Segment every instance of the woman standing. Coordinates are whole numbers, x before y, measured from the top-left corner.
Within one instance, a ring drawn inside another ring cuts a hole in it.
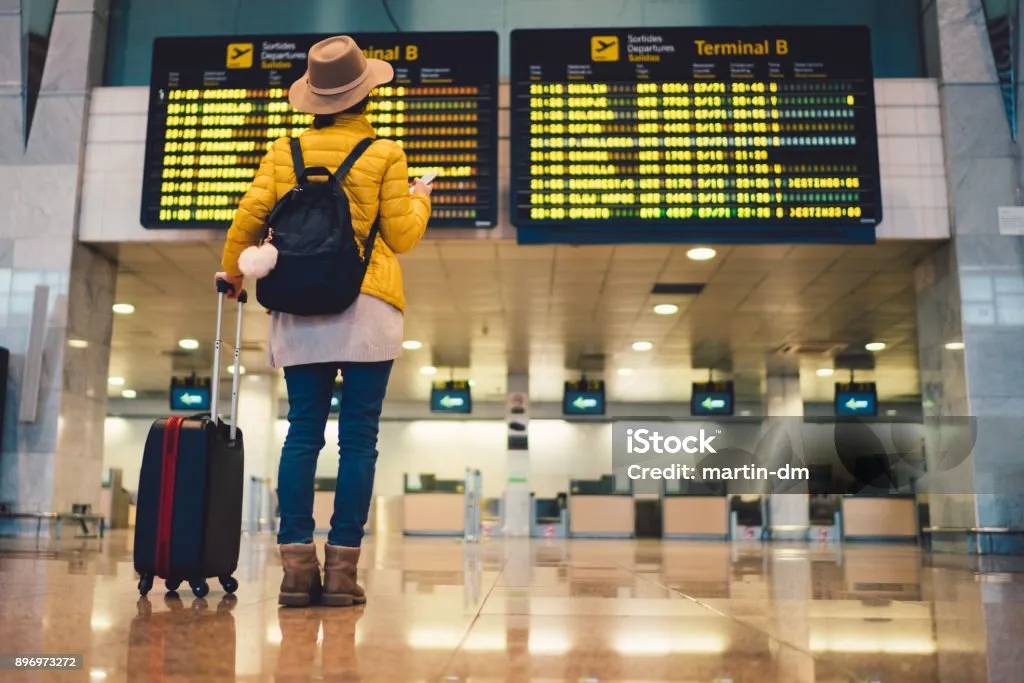
[[[269,346],[270,366],[284,368],[289,404],[289,427],[279,465],[278,490],[281,524],[278,538],[284,574],[278,603],[301,607],[318,601],[339,607],[366,602],[364,591],[356,582],[356,570],[373,488],[379,421],[393,360],[401,353],[405,302],[401,269],[396,254],[413,250],[425,232],[431,209],[430,186],[416,181],[409,192],[407,160],[401,147],[389,140],[375,140],[342,181],[349,200],[354,231],[362,251],[376,218],[380,229],[359,297],[351,307],[336,316],[300,316],[272,313]],[[372,89],[391,81],[395,72],[387,62],[366,59],[352,37],[340,36],[321,41],[309,50],[307,73],[290,87],[289,98],[294,110],[315,115],[312,128],[300,134],[300,144],[306,167],[338,168],[360,140],[376,136],[365,114]],[[240,254],[263,238],[264,222],[277,201],[297,184],[288,138],[273,143],[239,207],[227,235],[219,278],[228,280],[237,292],[241,290]],[[325,443],[324,434],[331,406],[332,392],[339,370],[345,381],[340,405],[338,442],[340,462],[323,576],[313,540],[313,496],[317,458]]]

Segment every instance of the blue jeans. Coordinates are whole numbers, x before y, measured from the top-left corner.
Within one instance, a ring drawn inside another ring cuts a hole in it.
[[[337,371],[341,370],[344,382],[340,406],[338,442],[340,460],[328,544],[359,548],[368,515],[374,480],[380,416],[393,361],[367,363],[337,363],[302,365],[284,368],[289,402],[289,428],[282,451],[278,477],[278,501],[281,517],[278,544],[311,543],[315,527],[313,516],[314,484],[318,456],[325,445],[325,433]]]

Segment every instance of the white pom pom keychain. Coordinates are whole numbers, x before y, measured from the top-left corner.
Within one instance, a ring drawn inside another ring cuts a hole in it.
[[[259,246],[246,248],[239,257],[239,269],[245,277],[256,279],[262,278],[269,274],[277,264],[278,250],[271,244],[272,230],[270,230],[266,239]]]

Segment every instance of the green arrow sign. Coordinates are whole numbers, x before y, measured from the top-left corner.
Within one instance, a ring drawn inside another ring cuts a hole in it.
[[[183,404],[188,405],[197,405],[202,403],[204,397],[197,395],[193,395],[186,392],[180,396],[180,400]]]
[[[707,397],[701,404],[704,408],[709,410],[714,409],[721,409],[725,408],[726,404],[725,400],[719,399],[712,399],[711,397]]]
[[[851,410],[855,410],[866,409],[869,407],[869,402],[865,400],[857,400],[852,398],[846,403],[846,407]]]
[[[439,402],[442,407],[447,408],[451,408],[460,407],[464,405],[464,401],[462,398],[446,395],[441,398]]]
[[[572,405],[578,409],[582,410],[592,408],[596,408],[598,404],[597,400],[593,398],[587,398],[580,396],[573,401]]]

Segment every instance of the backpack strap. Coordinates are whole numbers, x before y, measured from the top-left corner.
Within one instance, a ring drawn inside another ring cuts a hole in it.
[[[291,138],[290,142],[293,165],[294,170],[297,181],[301,182],[302,175],[305,171],[305,167],[299,138]]]
[[[358,143],[338,168],[334,175],[337,182],[342,182],[354,165],[368,148],[373,144],[375,138],[365,138]]]
[[[354,165],[364,153],[368,150],[375,140],[374,138],[365,138],[356,145],[334,174],[335,179],[338,184],[342,182]],[[379,217],[374,220],[372,225],[365,244],[363,261],[365,266],[369,265],[376,238],[379,231]]]

